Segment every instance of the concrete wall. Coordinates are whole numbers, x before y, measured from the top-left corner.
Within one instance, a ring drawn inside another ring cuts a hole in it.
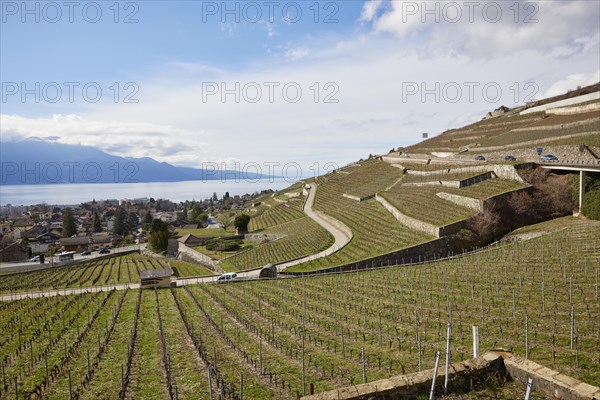
[[[178,258],[180,260],[194,263],[198,263],[208,268],[216,273],[221,274],[225,271],[218,265],[217,261],[204,254],[193,249],[189,247],[182,243],[179,243],[178,252],[179,250]]]

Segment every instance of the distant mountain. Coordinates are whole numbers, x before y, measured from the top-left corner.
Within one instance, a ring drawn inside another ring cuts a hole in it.
[[[173,182],[197,180],[244,179],[252,180],[269,177],[265,175],[228,170],[215,171],[208,169],[199,169],[179,167],[147,157],[143,158],[129,158],[114,156],[93,147],[61,144],[51,140],[33,137],[19,142],[0,142],[0,157],[1,169],[0,184],[5,185],[84,183],[125,183],[148,182]]]

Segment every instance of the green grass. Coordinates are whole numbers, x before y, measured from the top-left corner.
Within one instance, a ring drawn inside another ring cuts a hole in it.
[[[176,235],[182,237],[188,234],[192,235],[199,238],[210,237],[219,237],[226,236],[235,235],[235,231],[227,231],[222,228],[199,228],[197,229],[183,229],[176,231]]]
[[[160,340],[155,297],[153,291],[142,291],[142,297],[140,309],[138,338],[136,344],[131,376],[131,383],[128,388],[127,398],[139,399],[164,399],[168,397],[168,393],[166,388],[164,372],[162,367],[161,358]]]

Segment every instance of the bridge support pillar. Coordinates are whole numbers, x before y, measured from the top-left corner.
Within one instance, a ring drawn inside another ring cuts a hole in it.
[[[583,212],[582,211],[582,205],[584,196],[585,186],[585,182],[586,172],[582,170],[581,172],[580,170],[579,189],[579,213]]]

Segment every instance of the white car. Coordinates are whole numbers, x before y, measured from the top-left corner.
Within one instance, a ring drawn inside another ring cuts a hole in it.
[[[224,274],[219,276],[217,279],[218,282],[223,282],[230,281],[236,278],[238,274],[234,273],[226,273]]]

